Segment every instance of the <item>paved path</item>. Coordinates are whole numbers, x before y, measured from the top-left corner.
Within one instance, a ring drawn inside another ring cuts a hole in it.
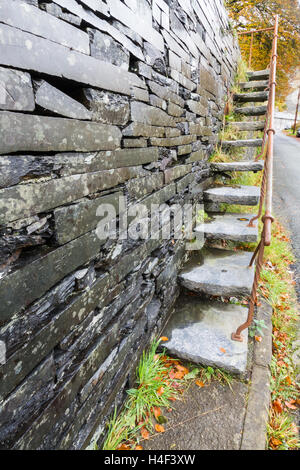
[[[275,137],[274,172],[274,213],[282,222],[290,232],[292,241],[293,249],[297,260],[295,266],[297,289],[298,296],[300,301],[300,139],[288,137],[281,133]]]

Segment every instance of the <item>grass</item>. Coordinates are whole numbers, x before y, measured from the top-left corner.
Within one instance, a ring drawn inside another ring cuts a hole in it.
[[[118,414],[116,409],[108,424],[106,436],[102,450],[141,450],[141,442],[148,439],[153,432],[164,432],[164,425],[167,420],[163,414],[165,409],[171,410],[174,401],[180,399],[182,395],[189,387],[193,383],[200,387],[204,387],[214,381],[226,384],[230,387],[233,379],[227,372],[209,367],[195,367],[191,364],[186,367],[181,364],[179,360],[173,359],[157,351],[161,341],[167,338],[153,341],[148,351],[144,351],[137,368],[136,387],[127,391],[128,397],[123,410]]]

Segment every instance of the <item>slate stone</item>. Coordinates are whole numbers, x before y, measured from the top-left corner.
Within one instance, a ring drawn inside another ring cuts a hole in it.
[[[143,138],[135,138],[137,139],[132,138],[130,139],[123,139],[123,142],[124,148],[142,148],[147,147],[147,140]]]
[[[159,72],[159,73],[166,74],[166,68],[165,57],[163,53],[157,49],[151,44],[145,41],[144,46],[144,53],[145,59],[147,64],[153,67],[153,69]]]
[[[123,69],[128,71],[129,65],[129,53],[117,42],[107,34],[106,34],[94,29],[88,29],[89,36],[90,38],[91,56],[101,60],[105,62],[109,62]]]
[[[261,90],[265,90],[269,85],[269,81],[267,80],[255,80],[257,81],[252,81],[239,83],[239,87],[243,90],[256,89]]]
[[[19,29],[25,32],[31,33],[38,37],[44,38],[70,48],[79,52],[89,55],[89,39],[86,33],[53,16],[50,16],[45,12],[35,7],[19,1],[12,0],[8,2],[3,2],[0,6],[0,22]]]
[[[54,166],[54,161],[53,157],[46,157],[48,158],[29,156],[26,155],[18,156],[9,155],[11,156],[0,156],[0,189],[3,188],[18,184],[21,181],[26,178],[34,178],[42,176],[50,175]]]
[[[25,152],[30,151],[40,152],[55,151],[80,151],[84,152],[104,150],[113,150],[120,147],[121,131],[116,127],[97,123],[83,122],[78,120],[40,116],[29,115],[4,111],[0,113],[0,124],[4,135],[0,143],[0,154],[16,152],[21,151]]]
[[[232,171],[236,172],[236,171],[240,172],[240,171],[244,172],[253,171],[253,172],[262,171],[264,168],[264,161],[262,160],[257,162],[253,161],[230,162],[228,163],[211,163],[211,169],[216,172],[228,172]]]
[[[200,67],[200,84],[204,89],[208,91],[214,95],[218,94],[217,93],[216,79],[214,77],[205,67],[201,66]]]
[[[0,67],[0,109],[16,111],[34,111],[35,107],[33,89],[30,75],[28,73],[7,68]]]
[[[235,93],[233,97],[234,101],[246,103],[247,102],[263,102],[268,101],[269,97],[269,92],[254,92],[250,93]]]
[[[231,373],[240,374],[245,373],[247,362],[247,348],[248,350],[247,331],[245,334],[245,339],[243,343],[235,342],[231,340],[231,335],[247,318],[248,310],[240,306],[233,305],[216,302],[204,302],[197,298],[186,297],[182,296],[175,309],[175,310],[162,334],[170,339],[163,344],[168,354],[198,364],[221,368]]]
[[[140,102],[135,101],[131,103],[131,117],[133,121],[147,125],[153,126],[176,127],[176,124],[173,118],[166,113],[162,110],[145,104]]]
[[[169,103],[168,108],[168,114],[175,117],[179,117],[183,116],[184,113],[184,109],[178,106],[173,103]]]
[[[119,198],[124,194],[120,192],[90,200],[83,201],[73,205],[66,207],[59,208],[54,211],[55,229],[58,243],[62,245],[94,229],[101,220],[101,217],[97,216],[97,211],[101,204],[107,204],[112,205],[115,209],[115,215],[119,214]]]
[[[221,215],[211,214],[212,220],[202,224],[196,227],[195,232],[201,236],[205,235],[206,238],[211,239],[222,239],[240,242],[251,243],[257,242],[258,236],[258,227],[247,227],[254,214],[238,214],[226,213]]]
[[[244,107],[234,108],[234,112],[235,114],[239,114],[247,116],[261,116],[266,114],[267,112],[267,106],[251,106],[249,107]]]
[[[77,52],[61,45],[19,30],[9,26],[1,25],[0,63],[4,65],[16,67],[56,76],[93,86],[116,92],[125,94],[131,96],[131,86],[137,86],[141,88],[145,88],[143,81],[136,75],[111,64]]]
[[[138,176],[145,176],[148,172],[141,167],[136,167],[138,165],[142,165],[153,162],[157,162],[159,157],[159,152],[157,148],[142,148],[122,149],[114,151],[90,153],[63,153],[55,155],[55,166],[59,171],[61,176],[66,176],[86,173],[95,172],[102,170],[106,170],[129,167],[135,167],[130,172],[131,177]]]
[[[205,201],[210,202],[246,205],[251,205],[255,206],[258,204],[260,196],[260,188],[255,186],[239,186],[235,187],[227,186],[221,186],[206,190],[204,193],[204,197]]]
[[[174,92],[168,87],[160,85],[160,84],[153,81],[148,81],[148,85],[151,91],[156,95],[162,99],[166,101],[169,101],[183,108],[185,104],[184,100],[177,94]]]
[[[95,121],[100,122],[105,124],[126,125],[130,118],[130,109],[128,97],[113,93],[97,90],[90,88],[83,89],[83,102],[91,112],[92,118]]]
[[[231,126],[241,131],[253,131],[264,130],[265,125],[265,121],[248,121],[250,122],[245,121],[243,122],[231,122],[230,125]]]
[[[123,136],[133,137],[137,137],[141,136],[146,137],[164,137],[165,133],[165,129],[164,127],[148,125],[149,124],[135,123],[135,122],[126,127],[122,132]]]
[[[234,296],[240,298],[251,294],[254,278],[254,267],[248,268],[252,257],[252,253],[244,252],[214,249],[210,249],[206,248],[199,253],[197,252],[186,265],[179,276],[180,283],[187,289],[191,291],[203,294],[215,296],[233,297]]]
[[[207,112],[207,111],[204,106],[200,103],[196,101],[190,100],[188,100],[186,104],[190,110],[191,111],[196,114],[202,116],[206,116]]]
[[[72,14],[67,12],[63,12],[62,8],[56,4],[54,3],[40,3],[40,8],[44,10],[48,13],[70,23],[75,25],[76,26],[80,26],[82,21],[78,16]]]
[[[263,70],[251,72],[247,72],[247,74],[249,81],[266,80],[268,80],[270,76],[270,70],[266,69],[267,70]]]
[[[43,80],[44,81],[35,82],[36,87],[35,94],[35,98],[36,104],[47,110],[59,115],[77,119],[87,120],[91,120],[91,114],[83,105]]]
[[[136,87],[132,87],[132,93],[131,95],[134,100],[142,101],[148,103],[150,100],[149,92],[146,90]]]
[[[164,44],[162,36],[153,28],[151,23],[145,21],[145,19],[136,14],[124,4],[118,0],[108,0],[108,6],[110,10],[110,14],[115,18],[137,33],[147,41],[149,42],[159,50],[164,52]]]
[[[188,165],[178,165],[172,168],[169,168],[164,171],[165,179],[165,184],[167,184],[174,180],[175,180],[183,176],[188,173],[192,170],[192,165],[190,164]]]
[[[54,179],[41,183],[20,185],[5,189],[0,190],[0,203],[1,213],[0,222],[4,223],[26,217],[52,209],[61,205],[66,204],[98,191],[108,189],[118,185],[134,177],[138,174],[138,169],[133,167],[129,168],[121,168],[117,169],[71,176],[58,179]]]
[[[130,197],[136,199],[140,199],[150,193],[154,192],[158,190],[163,186],[164,180],[162,173],[149,174],[151,175],[142,178],[137,178],[132,180],[125,184],[126,189]]]
[[[150,139],[151,145],[155,146],[164,147],[173,147],[183,145],[187,145],[191,143],[196,140],[196,136],[191,135],[188,135],[184,136],[175,137],[167,138],[155,138],[155,137]]]
[[[53,356],[51,355],[46,359],[27,377],[25,382],[21,385],[1,404],[0,413],[0,448],[7,449],[13,444],[16,434],[21,431],[25,423],[31,419],[42,406],[46,402],[53,397],[54,393],[55,380],[55,374]]]
[[[223,148],[230,148],[249,147],[261,147],[263,143],[263,139],[248,139],[250,140],[246,140],[226,141],[222,141],[221,143]]]

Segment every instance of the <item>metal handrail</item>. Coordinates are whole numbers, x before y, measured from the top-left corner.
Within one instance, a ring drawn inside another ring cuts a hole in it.
[[[262,153],[265,151],[265,145],[267,146],[266,153],[263,179],[262,181],[260,203],[258,215],[251,220],[249,225],[253,226],[253,221],[261,218],[264,204],[265,206],[265,213],[262,218],[263,228],[260,242],[255,251],[249,266],[252,267],[257,258],[255,276],[250,301],[247,321],[238,328],[232,335],[232,340],[240,342],[243,342],[242,332],[252,324],[254,315],[255,306],[257,303],[257,293],[263,265],[264,253],[265,247],[271,245],[272,233],[272,224],[274,220],[272,213],[273,187],[273,166],[274,144],[274,137],[275,133],[274,124],[275,102],[276,90],[277,57],[278,31],[279,17],[277,14],[275,18],[274,33],[270,69],[269,94],[269,98],[267,112],[266,123]]]

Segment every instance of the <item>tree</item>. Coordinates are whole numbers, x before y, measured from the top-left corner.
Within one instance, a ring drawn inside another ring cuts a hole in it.
[[[289,80],[300,66],[300,8],[298,0],[227,0],[227,6],[234,25],[238,32],[267,28],[273,25],[275,15],[279,14],[278,62],[277,89],[277,99],[279,103],[284,101],[286,96],[290,93],[291,89],[289,85]],[[252,67],[255,70],[263,69],[268,67],[270,62],[273,36],[273,31],[257,33],[254,36]],[[243,35],[239,36],[241,49],[245,58],[249,56],[251,35]]]

